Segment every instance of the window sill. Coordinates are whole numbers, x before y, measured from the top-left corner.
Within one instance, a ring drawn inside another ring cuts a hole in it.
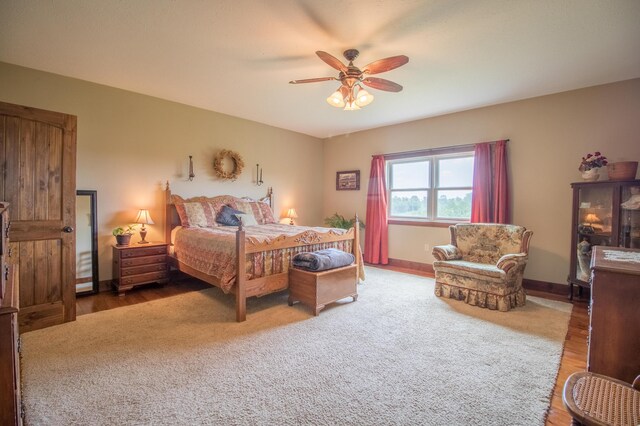
[[[459,223],[469,223],[469,221],[460,220],[458,221],[427,221],[409,220],[393,219],[389,219],[387,224],[394,225],[399,225],[418,226],[429,227],[446,228],[452,225]]]

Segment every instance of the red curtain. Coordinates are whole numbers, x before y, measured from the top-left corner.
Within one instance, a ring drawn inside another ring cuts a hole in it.
[[[470,221],[473,223],[485,223],[492,222],[491,217],[491,192],[492,188],[491,181],[491,143],[480,143],[475,145],[474,160],[473,191],[472,196],[471,217]]]
[[[492,213],[493,211],[493,222],[505,224],[510,222],[509,213],[508,185],[507,172],[507,166],[506,145],[507,141],[503,140],[496,142],[494,149],[493,186],[492,194],[493,198]]]
[[[474,160],[473,192],[472,196],[471,223],[509,223],[509,211],[506,145],[506,139],[494,143],[488,142],[475,145]]]
[[[365,237],[365,241],[363,257],[365,262],[375,264],[388,264],[388,226],[386,189],[385,178],[385,161],[383,155],[377,155],[372,158],[369,184],[368,188],[367,201]]]

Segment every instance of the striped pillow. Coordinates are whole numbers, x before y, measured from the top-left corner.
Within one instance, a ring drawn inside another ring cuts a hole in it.
[[[175,204],[176,209],[180,218],[182,226],[189,227],[213,227],[218,226],[215,221],[215,217],[212,207],[206,202],[186,202]]]

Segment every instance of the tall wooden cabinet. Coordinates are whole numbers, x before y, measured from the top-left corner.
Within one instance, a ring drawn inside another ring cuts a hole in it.
[[[640,249],[628,249],[598,246],[593,248],[588,357],[588,371],[605,375],[631,383],[640,373]]]
[[[580,295],[583,287],[590,287],[590,264],[592,247],[597,245],[602,246],[634,248],[640,248],[640,180],[618,181],[607,181],[571,183],[573,191],[572,233],[570,253],[570,269],[568,280],[570,290],[569,297],[573,299],[574,291],[574,286],[578,286]]]
[[[10,251],[8,251],[8,233],[10,222],[6,203],[0,202],[0,265],[2,272],[2,286],[0,294],[0,425],[22,425],[20,389],[20,370],[18,325],[19,295],[17,267],[9,264]]]

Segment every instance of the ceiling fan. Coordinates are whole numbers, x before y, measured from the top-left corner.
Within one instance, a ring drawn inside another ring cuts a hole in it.
[[[408,63],[409,58],[404,55],[389,57],[372,62],[361,69],[353,65],[353,61],[359,55],[359,51],[355,49],[349,49],[343,52],[344,57],[350,62],[345,66],[341,61],[328,53],[323,51],[316,51],[317,55],[326,63],[340,72],[338,77],[326,77],[296,80],[292,80],[289,84],[297,84],[336,80],[343,84],[326,100],[330,105],[348,110],[357,110],[373,101],[373,96],[363,89],[361,84],[375,89],[392,92],[400,92],[404,87],[389,80],[367,76],[389,71]]]

